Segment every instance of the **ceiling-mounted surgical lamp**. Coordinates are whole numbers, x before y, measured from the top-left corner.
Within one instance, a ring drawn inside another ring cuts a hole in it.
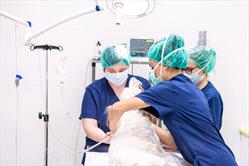
[[[143,17],[151,13],[155,8],[155,0],[106,0],[106,4],[108,9],[114,14],[118,17],[117,18],[116,24],[119,25],[120,25],[120,18],[138,18]]]
[[[72,14],[61,19],[57,20],[53,23],[36,32],[31,32],[31,22],[22,20],[21,18],[14,16],[2,11],[0,11],[0,16],[2,16],[8,19],[12,20],[25,26],[28,27],[28,30],[24,36],[24,45],[25,45],[29,46],[33,44],[35,38],[52,29],[60,25],[79,17],[93,13],[98,12],[103,10],[102,6],[101,8],[96,2],[96,5],[94,9],[93,8],[86,11],[84,11],[76,12]]]

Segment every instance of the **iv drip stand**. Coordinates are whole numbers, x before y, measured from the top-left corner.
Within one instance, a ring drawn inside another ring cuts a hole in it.
[[[46,65],[45,82],[46,100],[46,109],[45,114],[42,114],[42,112],[39,112],[38,116],[40,120],[41,119],[43,118],[45,123],[45,159],[44,157],[45,162],[44,165],[47,166],[48,166],[48,124],[49,120],[48,107],[48,53],[49,49],[50,51],[54,49],[57,50],[61,51],[64,49],[60,46],[44,45],[32,45],[30,48],[31,52],[32,51],[36,49],[39,49],[46,50],[46,57],[45,62],[46,60]]]

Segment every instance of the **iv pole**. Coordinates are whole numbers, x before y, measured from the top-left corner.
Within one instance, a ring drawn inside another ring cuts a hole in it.
[[[48,166],[48,124],[49,120],[48,107],[48,75],[48,50],[50,50],[50,51],[54,49],[55,50],[63,51],[63,48],[61,46],[43,45],[32,45],[30,48],[31,51],[38,49],[46,50],[46,59],[45,57],[46,65],[45,82],[46,100],[46,109],[45,114],[42,114],[42,112],[39,112],[38,116],[40,120],[42,117],[45,123],[45,160],[45,166]]]
[[[31,45],[30,49],[33,51],[33,50],[37,49],[41,49],[46,50],[46,111],[43,115],[41,111],[38,115],[40,119],[44,118],[45,126],[45,166],[48,166],[48,123],[49,119],[48,108],[48,50],[57,49],[55,50],[63,51],[62,47],[58,46],[44,45],[36,45],[38,46],[32,45],[32,40],[46,32],[64,23],[84,15],[90,14],[96,12],[103,10],[98,4],[96,0],[96,4],[95,9],[93,9],[86,11],[80,11],[65,17],[56,22],[45,27],[41,30],[35,33],[31,33],[31,22],[22,20],[21,18],[14,16],[2,11],[0,11],[0,16],[2,16],[6,18],[21,24],[25,26],[25,27],[29,27],[28,32],[24,36],[25,41],[24,45],[28,46]]]
[[[41,49],[46,50],[46,89],[46,110],[45,114],[42,114],[40,111],[38,115],[39,119],[43,119],[45,123],[45,159],[44,157],[45,162],[45,166],[48,166],[48,124],[49,120],[48,107],[48,67],[48,50],[56,49],[57,50],[61,51],[64,49],[60,46],[42,45],[36,45],[38,46],[33,45],[32,44],[30,48],[32,51],[36,49]],[[95,10],[91,10],[84,12],[79,12],[71,15],[59,20],[59,21],[46,27],[39,31],[33,34],[27,35],[25,35],[26,46],[27,44],[28,46],[31,42],[31,40],[52,29],[66,22],[81,16],[85,15],[98,11],[102,10],[101,9],[98,5],[96,5]]]

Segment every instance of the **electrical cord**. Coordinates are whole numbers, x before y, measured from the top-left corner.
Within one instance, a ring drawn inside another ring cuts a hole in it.
[[[76,162],[77,156],[78,152],[77,154],[78,148],[77,149],[78,145],[79,137],[81,126],[81,121],[80,121],[78,126],[76,138],[75,143],[74,159],[74,166],[76,166],[77,160]],[[89,75],[90,71],[90,65],[92,61],[91,59],[90,62],[89,60],[86,66],[85,74],[85,78],[83,86],[85,89],[87,85],[87,83],[90,79],[90,73]]]
[[[72,151],[74,151],[74,148],[67,145],[60,140],[56,135],[54,130],[51,125],[50,123],[49,126],[51,132],[53,136],[59,144],[68,149]],[[83,148],[82,147],[82,149],[83,149]]]
[[[18,147],[18,128],[19,124],[18,126],[19,120],[18,122],[19,118],[19,90],[18,88],[19,84],[16,84],[16,103],[17,101],[16,108],[16,126],[15,141],[15,153],[16,151],[15,156],[16,154],[15,158],[16,156],[15,163],[16,161],[16,166],[18,165],[18,160],[19,156],[18,151],[19,150]],[[18,66],[18,56],[17,41],[17,23],[15,23],[15,49],[16,65],[16,75],[17,75],[19,71]]]

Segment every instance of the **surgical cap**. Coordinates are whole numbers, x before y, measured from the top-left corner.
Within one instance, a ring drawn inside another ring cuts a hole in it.
[[[213,49],[209,49],[205,47],[199,46],[197,46],[193,48],[189,56],[190,59],[200,68],[206,73],[210,73],[213,69],[216,63],[216,53]]]
[[[162,55],[162,50],[164,42],[166,40],[164,52],[163,58],[164,57],[168,54],[174,50],[178,48],[184,47],[184,39],[180,36],[176,34],[171,34],[168,39],[165,39],[159,41],[152,46],[149,50],[148,54],[148,58],[157,62],[160,62]]]
[[[100,60],[100,62],[103,68],[107,68],[117,64],[124,64],[129,66],[130,62],[130,56],[129,56],[127,48],[123,45],[114,45],[116,46],[112,46],[105,48],[101,55]]]

